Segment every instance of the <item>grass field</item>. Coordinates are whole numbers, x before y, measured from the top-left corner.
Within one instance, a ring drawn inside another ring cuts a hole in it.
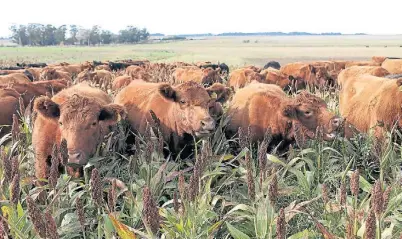
[[[168,62],[177,61],[192,62],[203,61],[224,62],[232,66],[240,66],[246,64],[251,64],[261,66],[271,60],[276,60],[283,64],[296,61],[325,60],[335,59],[358,60],[365,60],[374,55],[395,56],[402,56],[402,36],[279,36],[275,37],[211,37],[204,40],[193,40],[165,43],[92,47],[34,47],[0,48],[0,60],[15,61],[41,61],[50,63],[63,61],[72,62],[80,62],[89,60],[141,59],[145,58],[154,61],[164,61]],[[248,39],[250,43],[242,43]]]
[[[165,158],[156,128],[150,132],[136,137],[135,152],[125,152],[126,122],[119,123],[112,134],[107,135],[95,154],[84,167],[84,177],[75,179],[65,173],[59,174],[59,167],[64,168],[66,159],[65,150],[62,145],[57,145],[52,154],[50,173],[43,186],[37,186],[35,176],[35,161],[32,137],[34,115],[28,107],[20,107],[20,116],[14,118],[12,132],[0,139],[0,238],[36,239],[41,238],[84,239],[88,238],[123,239],[141,238],[188,239],[220,238],[229,239],[340,239],[391,239],[402,238],[402,146],[392,141],[379,145],[367,134],[357,134],[350,140],[339,137],[329,142],[318,139],[307,140],[299,139],[283,154],[275,150],[267,151],[270,135],[256,147],[249,142],[246,128],[237,138],[229,139],[223,133],[229,119],[225,114],[213,135],[205,139],[194,142],[195,155],[186,159]],[[225,62],[232,66],[247,64],[262,65],[269,60],[277,60],[284,64],[292,61],[342,59],[365,60],[374,55],[402,56],[402,36],[344,36],[340,37],[278,37],[210,38],[203,40],[129,46],[87,47],[0,48],[0,66],[18,61],[51,62],[81,62],[85,60],[135,59],[142,58],[158,61],[180,61],[193,62],[207,60]],[[315,94],[326,101],[330,110],[339,114],[339,90],[315,90]],[[158,72],[150,72],[159,77]],[[242,43],[248,39],[251,43]]]

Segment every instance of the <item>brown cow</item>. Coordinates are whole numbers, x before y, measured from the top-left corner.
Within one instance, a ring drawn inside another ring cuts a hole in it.
[[[348,68],[354,66],[381,66],[381,64],[377,62],[371,61],[348,61],[345,66],[345,68]]]
[[[246,128],[250,125],[251,135],[251,141],[254,142],[262,141],[267,130],[270,130],[273,137],[273,143],[276,144],[280,141],[284,141],[284,146],[294,141],[298,134],[297,127],[300,126],[304,130],[304,134],[310,138],[314,137],[318,127],[322,127],[323,133],[323,139],[328,140],[334,139],[337,130],[341,123],[341,119],[328,111],[326,103],[321,99],[311,94],[304,91],[299,94],[294,98],[289,98],[283,90],[277,85],[252,82],[252,83],[236,92],[229,106],[228,115],[230,118],[227,129],[228,136],[232,136],[237,132],[240,127]]]
[[[305,88],[306,85],[315,86],[320,86],[325,84],[326,83],[326,79],[318,79],[316,75],[317,71],[316,67],[312,66],[314,65],[298,62],[294,63],[291,63],[281,67],[281,72],[294,78],[292,89],[301,89]]]
[[[110,67],[108,66],[110,65],[108,65],[102,64],[104,65],[99,65],[95,67],[95,70],[104,70],[111,71]]]
[[[0,109],[1,107],[0,114],[0,138],[4,137],[3,136],[11,131],[11,126],[13,122],[13,114],[17,114],[17,113],[19,109],[19,100],[20,94],[13,89],[7,88],[1,89],[0,87]]]
[[[231,72],[229,79],[227,83],[229,87],[231,87],[236,90],[244,87],[250,83],[255,80],[256,81],[260,82],[264,81],[265,77],[261,74],[255,71],[251,68],[240,68],[242,69],[238,69]]]
[[[260,83],[273,84],[275,84],[281,87],[282,89],[287,90],[288,90],[294,80],[293,76],[289,76],[285,74],[279,70],[269,67],[261,72],[262,75],[265,75],[265,79]]]
[[[112,85],[112,90],[116,90],[115,91],[123,88],[130,84],[133,80],[134,79],[130,76],[124,75],[123,76],[119,76],[114,79]]]
[[[44,81],[24,83],[20,83],[6,84],[4,85],[0,84],[0,89],[4,89],[9,88],[13,89],[18,92],[21,96],[23,100],[25,106],[27,106],[35,97],[55,94],[64,89],[67,88],[67,82],[63,80],[54,80],[50,81]]]
[[[214,83],[222,83],[222,79],[219,74],[220,70],[219,68],[215,70],[211,68],[202,69],[190,68],[176,68],[176,69],[173,74],[174,80],[175,78],[175,83],[182,83],[186,82],[193,81],[200,84],[209,86],[213,84]]]
[[[133,65],[128,67],[127,67],[125,71],[127,75],[131,76],[134,79],[141,79],[145,81],[150,81],[151,77],[151,75],[147,72],[142,67]]]
[[[386,59],[382,64],[381,66],[390,72],[390,74],[402,74],[402,59]]]
[[[72,77],[70,73],[60,70],[58,70],[54,68],[47,67],[43,69],[40,75],[40,80],[48,80],[63,79],[71,82],[72,81]]]
[[[378,66],[353,66],[342,71],[339,75],[337,81],[338,85],[340,86],[341,92],[340,92],[343,96],[339,98],[339,102],[340,106],[345,104],[344,99],[350,99],[349,94],[354,94],[355,89],[351,86],[348,84],[353,84],[353,81],[349,82],[350,79],[354,79],[360,77],[358,76],[366,75],[370,75],[379,77],[383,77],[390,74],[389,73],[389,72],[383,68]]]
[[[65,82],[53,81],[47,82],[41,81],[39,82],[17,83],[2,85],[0,83],[0,108],[2,109],[0,115],[0,127],[4,125],[11,125],[13,118],[13,114],[18,115],[18,111],[20,108],[20,103],[19,98],[21,97],[23,101],[25,107],[29,105],[34,98],[40,96],[49,94],[56,93],[67,87]],[[10,131],[10,127],[3,127],[0,134],[1,137]],[[24,111],[19,113],[24,114]]]
[[[85,62],[82,64],[64,64],[60,66],[52,67],[55,69],[63,71],[68,73],[72,76],[78,75],[81,72],[85,70],[92,70],[93,68],[93,64],[89,62]]]
[[[346,72],[341,72],[340,76],[342,89],[339,96],[340,100],[339,108],[341,115],[345,118],[347,122],[351,124],[361,132],[368,133],[373,130],[374,136],[380,140],[384,139],[384,135],[385,131],[390,131],[395,124],[399,127],[402,127],[402,111],[401,107],[402,103],[402,93],[400,89],[402,85],[402,79],[388,79],[367,74],[359,75],[347,74]]]
[[[228,101],[231,97],[233,93],[233,91],[230,87],[226,87],[226,86],[220,83],[214,83],[213,85],[207,88],[206,89],[210,96],[212,96],[214,92],[216,95],[216,101],[222,103],[222,104]]]
[[[39,81],[40,80],[40,76],[42,71],[42,68],[29,68],[25,70],[29,71],[31,73],[35,81]]]
[[[211,115],[211,111],[215,112],[216,102],[200,84],[190,81],[174,86],[164,83],[150,83],[138,80],[133,82],[129,85],[121,90],[116,96],[114,102],[125,107],[128,113],[128,120],[134,131],[144,134],[148,123],[153,121],[149,110],[152,110],[160,122],[161,131],[165,140],[171,147],[172,152],[178,152],[180,148],[185,147],[189,141],[193,142],[191,135],[200,138],[210,135],[215,129],[216,121]]]
[[[346,69],[341,72],[343,74],[339,74],[337,81],[339,85],[342,85],[342,87],[346,87],[345,85],[349,78],[353,78],[362,75],[366,74],[375,76],[379,77],[383,77],[389,75],[390,73],[385,69],[379,66],[353,66],[351,67]]]
[[[104,70],[100,70],[94,71],[92,72],[88,70],[84,70],[84,71],[78,74],[77,77],[77,82],[81,82],[86,81],[92,82],[99,85],[103,85],[107,87],[108,86],[112,84],[112,82],[113,74],[109,71]]]
[[[125,117],[125,111],[123,107],[112,103],[112,99],[104,92],[99,89],[91,87],[85,83],[81,83],[60,92],[51,98],[45,97],[36,98],[34,105],[34,111],[38,113],[34,124],[34,128],[32,138],[35,154],[35,174],[38,179],[49,177],[49,158],[51,157],[53,145],[60,145],[61,141],[65,140],[67,144],[68,156],[68,163],[73,164],[71,168],[68,169],[69,173],[76,177],[80,175],[78,168],[87,163],[89,158],[95,153],[98,144],[102,142],[104,136],[110,131],[109,127],[116,124],[120,119]]]
[[[387,59],[387,57],[381,56],[373,56],[372,59],[372,61],[376,63],[381,64]]]
[[[4,75],[0,75],[0,84],[21,83],[28,83],[32,82],[30,80],[25,74],[21,73],[11,73],[13,74]]]

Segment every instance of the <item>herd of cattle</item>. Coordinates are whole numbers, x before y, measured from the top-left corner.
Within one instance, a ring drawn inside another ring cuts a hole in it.
[[[333,140],[338,134],[350,138],[354,129],[367,134],[372,129],[377,139],[382,140],[385,132],[402,125],[402,59],[383,57],[373,57],[371,61],[336,61],[300,62],[280,66],[278,62],[271,61],[262,69],[253,65],[230,71],[226,64],[213,64],[209,62],[190,64],[181,62],[171,63],[152,63],[148,61],[86,62],[79,64],[19,64],[15,67],[0,68],[0,123],[3,127],[0,136],[10,132],[14,117],[22,107],[30,108],[33,129],[32,140],[35,156],[35,172],[38,179],[48,177],[54,144],[66,143],[69,164],[68,173],[76,178],[82,174],[81,168],[96,151],[97,146],[119,121],[126,120],[134,132],[145,135],[148,123],[157,118],[162,135],[171,152],[177,152],[193,142],[193,137],[202,138],[214,132],[225,110],[228,120],[225,130],[227,137],[234,137],[239,128],[249,127],[251,142],[262,141],[268,131],[272,137],[271,146],[280,146],[285,149],[296,140],[320,137],[325,140]],[[306,91],[306,87],[313,89],[330,89],[339,88],[339,117],[329,110],[324,100]],[[293,97],[290,92],[297,93]]]

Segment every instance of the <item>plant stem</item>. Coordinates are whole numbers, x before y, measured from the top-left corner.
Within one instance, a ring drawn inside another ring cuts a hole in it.
[[[381,239],[382,238],[381,225],[382,227],[381,223],[382,225],[381,220],[381,219],[379,216],[378,221],[377,236],[378,239]]]
[[[357,195],[355,195],[353,200],[354,200],[353,206],[354,208],[354,223],[353,232],[353,236],[357,237],[357,230],[358,232],[357,223],[357,212],[356,214],[357,206]]]
[[[101,221],[101,217],[102,219],[101,214],[101,210],[102,209],[98,208],[98,238],[102,238],[103,234],[102,236]]]

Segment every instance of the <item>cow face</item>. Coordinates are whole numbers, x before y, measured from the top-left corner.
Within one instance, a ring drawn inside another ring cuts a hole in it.
[[[315,74],[316,78],[315,85],[319,87],[324,87],[328,85],[330,80],[329,74],[328,74],[327,70],[323,67],[316,67]]]
[[[219,83],[214,83],[214,84],[206,89],[211,98],[215,99],[215,101],[220,103],[222,104],[226,102],[230,99],[234,92],[233,92],[232,88],[224,86],[223,84]]]
[[[212,117],[211,112],[214,111],[215,104],[215,100],[210,97],[205,89],[200,85],[191,81],[173,87],[168,84],[162,84],[159,86],[159,90],[162,96],[168,100],[174,102],[175,106],[175,112],[174,113],[177,126],[186,133],[199,137],[203,137],[212,133],[215,129],[216,120]]]
[[[56,69],[52,68],[47,68],[43,69],[43,70],[40,75],[40,79],[43,80],[52,80],[57,78],[57,74]]]
[[[327,105],[323,100],[311,94],[306,92],[302,92],[294,99],[290,102],[284,103],[283,108],[283,114],[288,117],[296,121],[308,130],[309,130],[311,135],[314,135],[318,127],[322,128],[323,132],[323,138],[326,140],[332,140],[336,136],[336,132],[341,124],[341,118],[337,117],[327,109]]]
[[[214,83],[222,83],[223,81],[220,75],[219,76],[220,69],[218,68],[215,70],[211,68],[207,68],[202,70],[203,71],[203,75],[202,84],[204,84],[208,86],[212,85]]]
[[[105,135],[109,132],[109,127],[116,124],[123,117],[125,117],[125,111],[123,107],[115,104],[101,105],[96,100],[84,97],[78,95],[74,95],[62,104],[60,106],[47,97],[40,97],[35,102],[34,109],[44,117],[58,124],[62,139],[66,140],[69,158],[68,163],[75,165],[83,165],[87,163],[89,158],[95,153],[97,146],[102,140]]]

